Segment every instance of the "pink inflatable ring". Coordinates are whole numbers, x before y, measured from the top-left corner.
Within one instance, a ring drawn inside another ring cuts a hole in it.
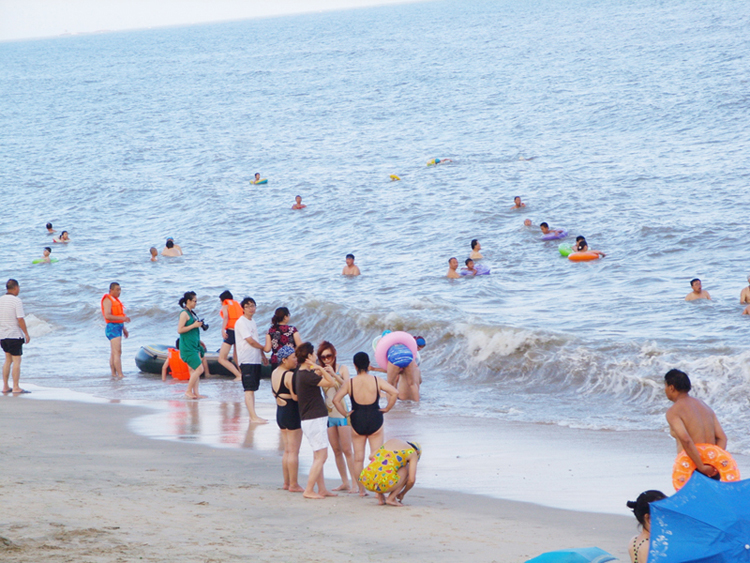
[[[412,335],[403,331],[397,331],[389,333],[381,338],[377,345],[375,352],[375,359],[379,367],[386,368],[387,364],[387,352],[393,345],[402,344],[408,347],[416,359],[418,350],[416,341]]]

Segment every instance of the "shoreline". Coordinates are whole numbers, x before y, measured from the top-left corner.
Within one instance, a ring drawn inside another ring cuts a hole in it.
[[[232,560],[251,553],[258,561],[278,561],[304,553],[311,561],[349,561],[365,557],[396,561],[410,556],[437,561],[523,561],[549,550],[597,545],[622,559],[636,527],[634,518],[549,508],[533,504],[427,488],[418,482],[403,508],[379,507],[373,497],[342,496],[317,502],[280,490],[280,457],[236,448],[191,448],[183,443],[149,439],[126,430],[137,413],[133,406],[33,400],[28,396],[3,401],[5,428],[0,440],[12,478],[0,485],[0,496],[5,509],[0,529],[11,545],[0,546],[17,561],[62,561],[95,555],[99,561],[119,561],[139,556],[152,561]]]
[[[419,485],[431,489],[483,496],[488,498],[533,504],[544,507],[632,517],[624,504],[645,490],[656,489],[672,495],[671,472],[676,453],[673,439],[664,431],[614,431],[581,429],[555,425],[516,422],[487,418],[425,416],[413,413],[408,404],[399,403],[385,418],[385,438],[396,437],[420,441],[426,453],[420,464]],[[180,395],[171,400],[148,401],[106,399],[67,389],[48,388],[29,385],[35,392],[25,398],[37,400],[72,401],[96,404],[123,404],[135,410],[126,424],[128,431],[151,440],[193,444],[211,448],[248,450],[264,459],[276,460],[279,475],[283,447],[275,419],[275,403],[258,400],[256,406],[259,415],[269,420],[268,424],[250,425],[244,402],[215,399],[187,402]],[[304,438],[300,450],[300,476],[306,475],[312,460],[312,452]],[[324,469],[327,481],[337,485],[340,481],[331,449]],[[743,476],[750,475],[750,457],[733,453]]]

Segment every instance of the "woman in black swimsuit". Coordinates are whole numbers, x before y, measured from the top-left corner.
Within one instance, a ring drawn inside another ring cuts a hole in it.
[[[333,400],[336,409],[350,417],[353,432],[352,439],[354,450],[354,470],[357,477],[361,474],[364,464],[366,443],[369,441],[371,455],[383,445],[383,414],[389,411],[395,404],[398,398],[398,392],[396,388],[382,379],[368,373],[370,363],[369,356],[364,352],[358,352],[354,357],[353,362],[358,373],[340,388]],[[379,405],[380,392],[385,392],[388,396],[388,403],[386,407],[381,409]],[[349,393],[353,410],[347,412],[343,402],[343,397]],[[366,496],[366,492],[362,484],[358,482],[360,496]]]
[[[271,378],[272,390],[277,402],[277,423],[281,431],[282,441],[284,445],[284,453],[282,459],[282,465],[284,481],[283,488],[291,492],[303,492],[304,490],[298,483],[299,450],[302,438],[302,432],[297,400],[293,390],[293,378],[297,364],[297,360],[294,348],[288,345],[282,347],[277,353],[280,363],[273,373]]]

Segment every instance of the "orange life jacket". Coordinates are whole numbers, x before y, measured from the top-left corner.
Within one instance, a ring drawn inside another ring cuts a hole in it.
[[[168,356],[169,368],[171,372],[173,379],[182,380],[189,380],[190,376],[189,368],[186,362],[184,362],[180,357],[179,349],[169,348],[168,351],[169,355]]]
[[[125,316],[124,307],[120,300],[107,293],[102,298],[101,303],[101,307],[102,313],[107,323],[112,323],[119,324],[124,323],[124,320],[107,320],[105,314],[104,304],[104,300],[108,298],[112,301],[111,314],[117,316]]]
[[[231,299],[227,299],[222,302],[222,305],[227,307],[227,313],[228,317],[226,329],[234,329],[236,321],[244,314],[243,308],[241,306],[237,301]],[[220,313],[223,319],[224,318],[223,309]]]

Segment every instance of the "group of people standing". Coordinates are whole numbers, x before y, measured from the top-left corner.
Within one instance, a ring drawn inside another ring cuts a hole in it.
[[[219,362],[242,383],[251,424],[262,424],[269,422],[256,414],[255,393],[259,390],[262,366],[269,362],[264,353],[271,353],[271,389],[277,405],[276,421],[280,429],[284,448],[282,463],[285,490],[302,493],[306,498],[319,499],[336,495],[336,491],[346,491],[366,496],[368,490],[377,493],[380,504],[399,506],[405,495],[414,485],[421,448],[416,442],[384,438],[384,414],[391,410],[399,398],[398,388],[370,372],[370,359],[367,353],[359,352],[352,358],[357,373],[351,378],[348,368],[339,362],[335,345],[324,340],[316,350],[312,343],[303,341],[296,327],[290,324],[290,313],[287,307],[277,307],[265,337],[261,339],[254,317],[257,305],[253,298],[247,296],[238,303],[227,289],[220,295],[223,341],[219,354]],[[179,299],[178,336],[179,360],[187,365],[189,377],[185,398],[200,399],[199,382],[204,370],[203,360],[205,349],[200,340],[200,330],[208,324],[196,314],[197,295],[190,290]],[[112,344],[110,363],[114,377],[122,377],[120,338],[128,335],[123,323],[130,322],[119,299],[121,289],[118,283],[112,282],[109,293],[102,296],[102,312],[107,325],[105,333]],[[307,439],[314,453],[306,487],[302,488],[298,482],[299,452],[303,435]],[[333,450],[342,484],[331,491],[326,488],[323,469],[330,445]],[[407,389],[413,377],[420,377],[416,368],[403,377]],[[401,370],[386,370],[398,385]],[[371,463],[365,468],[365,452],[369,443]],[[380,408],[380,395],[387,396],[387,406]],[[228,354],[233,346],[236,350],[231,361]],[[419,343],[424,347],[424,339],[419,337]]]

